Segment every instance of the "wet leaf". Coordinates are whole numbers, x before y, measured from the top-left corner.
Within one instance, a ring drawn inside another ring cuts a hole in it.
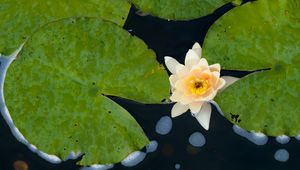
[[[41,26],[49,22],[52,22],[59,19],[77,16],[96,17],[100,17],[107,20],[112,21],[120,25],[123,25],[127,17],[130,8],[130,4],[125,0],[71,0],[73,1],[65,0],[53,0],[49,1],[39,0],[0,0],[0,53],[1,53],[7,56],[17,49],[26,39],[29,35],[36,31]]]
[[[38,30],[28,41],[16,59],[8,69],[4,86],[5,101],[14,122],[20,131],[30,143],[35,145],[44,152],[57,155],[64,159],[71,151],[80,152],[85,154],[80,164],[84,165],[113,163],[121,161],[130,153],[143,147],[149,142],[142,129],[126,110],[110,99],[105,95],[111,95],[146,103],[159,103],[164,98],[169,97],[169,85],[167,72],[155,59],[155,53],[151,50],[139,39],[134,37],[117,25],[97,19],[81,18],[74,18],[51,23]]]
[[[130,0],[137,8],[141,10],[145,13],[149,13],[155,16],[160,17],[165,19],[176,20],[189,20],[198,18],[207,15],[211,13],[218,8],[227,3],[232,2],[237,5],[241,3],[241,1],[239,0],[184,0],[163,0],[159,1],[153,0]]]
[[[299,102],[300,96],[300,47],[298,42],[300,41],[300,14],[299,16],[300,5],[299,1],[293,0],[258,0],[236,8],[230,11],[218,20],[211,28],[208,33],[204,43],[204,54],[211,63],[220,63],[222,68],[230,70],[250,70],[271,69],[253,73],[241,79],[217,96],[216,100],[228,119],[234,123],[248,130],[252,130],[265,133],[271,136],[285,135],[294,136],[300,134],[300,107]]]

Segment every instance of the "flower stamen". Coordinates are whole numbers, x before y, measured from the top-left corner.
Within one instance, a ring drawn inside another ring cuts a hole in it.
[[[187,85],[189,92],[193,95],[201,95],[205,93],[209,87],[209,84],[208,80],[194,77],[192,77],[194,76],[190,77]]]

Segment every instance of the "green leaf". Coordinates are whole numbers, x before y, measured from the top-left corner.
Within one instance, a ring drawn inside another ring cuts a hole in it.
[[[49,1],[39,0],[0,0],[0,54],[9,55],[19,47],[26,39],[30,35],[43,25],[56,20],[75,16],[100,17],[106,20],[112,21],[122,26],[126,19],[130,8],[130,4],[125,0],[53,0]]]
[[[242,2],[239,0],[159,0],[161,1],[155,0],[130,0],[136,7],[146,13],[149,13],[155,16],[160,17],[165,19],[178,20],[189,20],[198,18],[207,15],[211,13],[218,8],[227,3],[232,2],[236,5],[238,5]]]
[[[232,122],[248,130],[263,132],[271,136],[285,135],[294,136],[300,134],[300,107],[299,102],[300,96],[300,48],[299,44],[300,38],[300,22],[299,18],[300,4],[298,0],[258,0],[233,9],[220,18],[211,28],[208,33],[203,46],[204,56],[208,59],[210,63],[220,63],[223,69],[236,70],[250,70],[271,69],[269,70],[255,72],[243,78],[234,84],[217,96],[216,100],[227,118]]]
[[[124,109],[104,95],[113,95],[146,103],[160,103],[162,99],[169,96],[169,85],[167,72],[155,59],[155,53],[151,50],[139,39],[132,36],[117,25],[97,19],[81,18],[74,18],[51,23],[41,28],[29,39],[16,59],[8,69],[4,85],[4,94],[6,103],[15,124],[28,141],[47,153],[57,155],[64,159],[71,151],[80,152],[85,154],[80,164],[84,165],[116,163],[125,158],[128,154],[145,146],[149,141],[133,117]]]

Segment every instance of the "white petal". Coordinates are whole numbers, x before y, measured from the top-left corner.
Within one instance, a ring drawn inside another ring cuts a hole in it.
[[[192,49],[199,57],[200,59],[201,57],[202,49],[200,45],[198,45],[200,44],[196,42],[193,46]]]
[[[223,78],[219,78],[218,85],[217,86],[217,90],[218,90],[224,87],[226,83],[226,82]]]
[[[176,82],[177,82],[178,79],[176,75],[172,75],[169,77],[169,81],[172,87],[174,87]]]
[[[190,69],[192,70],[196,70],[201,69],[202,71],[209,70],[210,72],[209,67],[207,60],[205,58],[201,58],[199,62],[197,62],[199,63],[195,65]]]
[[[220,72],[221,69],[220,64],[217,63],[217,64],[210,65],[209,68],[211,72],[215,71]]]
[[[214,71],[213,73],[212,71],[212,84],[214,87],[214,89],[217,89],[217,87],[220,77],[220,72],[218,72]]]
[[[184,79],[179,79],[181,80],[176,81],[174,85],[175,88],[179,90],[177,91],[184,91],[185,87],[183,80]]]
[[[200,60],[200,58],[194,50],[189,50],[186,55],[185,60],[185,66],[189,68],[189,69],[193,67],[191,66],[197,65]]]
[[[178,116],[186,112],[188,109],[189,108],[188,105],[183,105],[179,103],[176,103],[173,107],[171,111],[171,117],[173,117],[173,118]]]
[[[173,74],[177,73],[176,72],[176,66],[180,63],[175,59],[171,57],[167,56],[163,58],[165,59],[165,64],[170,72]]]
[[[194,49],[201,48],[200,44],[197,42],[193,45],[192,49]]]
[[[179,63],[176,67],[176,73],[178,77],[178,78],[182,78],[186,76],[189,72],[189,71],[184,65],[180,64]]]
[[[217,78],[218,80],[220,76],[220,72],[215,71],[211,73],[213,74],[213,76]]]
[[[180,103],[185,105],[189,104],[193,102],[193,98],[192,97],[185,94],[186,93],[185,89],[182,88],[184,88],[181,81],[177,81],[174,87],[174,89],[171,97],[169,98],[174,102],[180,102]]]
[[[199,56],[197,57],[201,58],[202,56],[201,52],[202,54],[202,49],[201,48],[197,48],[192,50]]]
[[[205,97],[198,99],[196,99],[196,101],[200,101],[204,102],[207,101],[205,102],[209,101],[213,100],[213,99],[216,95],[217,94],[217,90],[213,90],[210,94]]]
[[[200,112],[195,115],[196,118],[203,128],[207,130],[209,129],[209,126],[211,114],[211,107],[210,103],[204,103],[201,108]]]
[[[225,84],[220,90],[221,92],[223,90],[234,83],[240,79],[240,78],[229,76],[222,76],[221,78],[225,80],[226,83]]]
[[[193,102],[192,98],[187,96],[183,95],[182,99],[181,97],[180,103],[187,105]]]
[[[206,101],[210,101],[214,99],[217,93],[216,89],[215,91],[214,91],[209,95],[205,98],[202,100]]]
[[[205,58],[201,58],[199,62],[199,65],[202,66],[208,67],[208,63],[206,59]]]
[[[182,104],[185,105],[187,105],[193,102],[193,98],[192,98],[189,96],[187,96],[183,94],[178,101]]]
[[[194,102],[190,104],[189,105],[189,106],[191,113],[195,114],[199,112],[203,104],[203,102]]]
[[[179,92],[181,91],[175,90],[174,91],[170,97],[170,100],[174,102],[179,102],[181,99],[183,95],[183,93]]]

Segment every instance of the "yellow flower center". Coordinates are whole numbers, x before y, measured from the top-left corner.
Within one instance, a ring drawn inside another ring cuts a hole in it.
[[[190,92],[194,95],[201,95],[205,93],[209,87],[209,83],[208,80],[204,79],[201,79],[193,77],[193,78],[190,79],[188,84],[188,88]]]

